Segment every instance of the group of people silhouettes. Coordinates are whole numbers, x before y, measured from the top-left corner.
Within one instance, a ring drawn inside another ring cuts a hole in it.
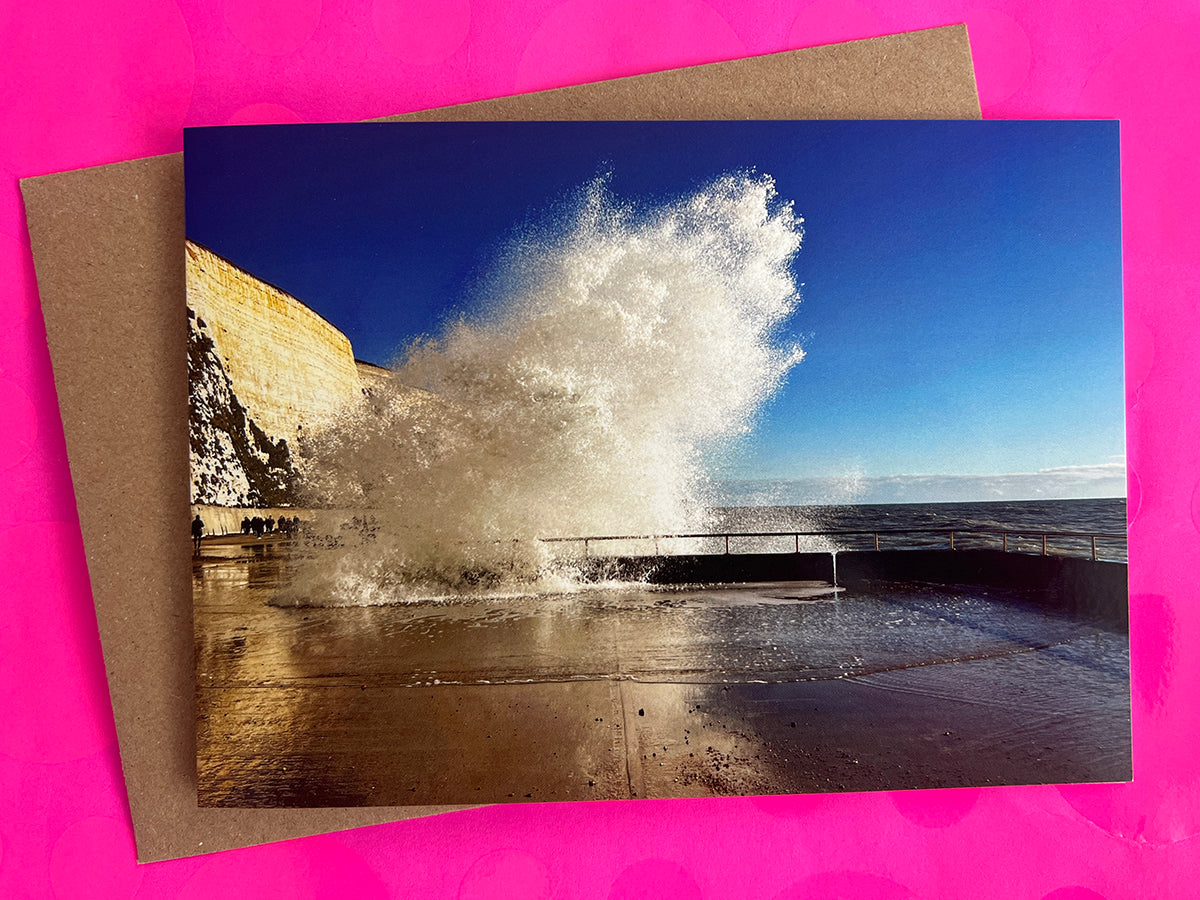
[[[300,518],[296,516],[291,517],[281,516],[277,521],[273,516],[269,516],[265,519],[259,516],[244,517],[241,524],[241,533],[245,535],[252,534],[257,537],[276,532],[285,535],[291,535],[300,529]]]
[[[300,531],[301,521],[299,516],[281,516],[277,519],[271,515],[265,518],[259,516],[245,516],[241,523],[241,534],[254,536],[260,538],[267,534],[277,533],[284,536],[290,536]],[[196,514],[191,524],[194,555],[199,555],[206,528],[204,521],[200,515]]]

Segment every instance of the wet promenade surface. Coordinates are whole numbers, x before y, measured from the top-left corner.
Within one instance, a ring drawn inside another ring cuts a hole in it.
[[[1130,777],[1127,635],[1037,606],[1035,596],[1020,591],[881,582],[839,592],[819,582],[786,582],[675,590],[598,590],[566,595],[368,607],[278,607],[270,604],[285,574],[283,560],[231,554],[195,563],[199,781],[201,805],[294,806],[441,804],[695,796],[1125,780]]]

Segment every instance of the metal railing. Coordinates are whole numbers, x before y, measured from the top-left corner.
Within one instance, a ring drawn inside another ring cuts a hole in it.
[[[1032,555],[1051,556],[1052,539],[1082,539],[1090,542],[1090,554],[1093,561],[1100,560],[1097,541],[1127,542],[1127,534],[1062,531],[962,528],[903,528],[819,531],[692,533],[578,536],[574,537],[542,537],[537,540],[546,543],[582,543],[585,558],[590,558],[593,544],[603,542],[654,541],[654,554],[631,554],[661,556],[661,542],[677,540],[702,540],[723,542],[723,551],[699,553],[705,555],[732,554],[730,539],[773,538],[791,538],[794,542],[794,553],[801,553],[801,538],[825,538],[869,537],[873,551],[881,551],[881,535],[886,549],[938,549],[943,543],[939,541],[931,548],[927,542],[918,546],[894,546],[894,539],[900,536],[923,535],[940,535],[946,538],[946,549],[960,550],[961,539],[956,545],[956,536],[980,539],[999,539],[1002,551],[1031,554],[1020,542],[1032,540],[1036,546],[1040,544],[1040,552]],[[804,552],[832,552],[863,549],[859,547],[843,546],[828,548],[817,548]]]

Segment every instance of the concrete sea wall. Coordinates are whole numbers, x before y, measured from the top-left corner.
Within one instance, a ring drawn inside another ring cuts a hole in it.
[[[203,504],[193,504],[191,508],[191,516],[200,515],[205,525],[205,536],[215,536],[240,533],[242,519],[258,516],[265,519],[271,517],[277,521],[283,516],[290,518],[298,515],[302,521],[311,520],[313,513],[308,510],[289,508],[229,507]]]
[[[836,584],[852,589],[868,588],[873,581],[912,581],[948,585],[976,585],[1023,588],[1032,591],[1041,603],[1077,614],[1101,619],[1128,628],[1128,571],[1127,564],[1078,558],[1027,555],[990,550],[888,550],[882,551],[841,551],[836,556]],[[713,584],[764,581],[809,580],[835,581],[834,555],[827,553],[795,553],[661,556],[657,557],[598,557],[585,561],[585,576],[596,580],[636,578],[659,584],[709,583]]]

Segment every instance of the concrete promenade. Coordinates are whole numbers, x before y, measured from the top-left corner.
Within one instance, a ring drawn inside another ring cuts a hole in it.
[[[668,590],[586,591],[576,595],[365,607],[278,607],[270,603],[286,571],[286,555],[266,548],[255,554],[234,538],[195,564],[200,798],[203,805],[258,806],[386,805],[709,796],[1124,780],[1131,777],[1127,634],[1116,624],[1042,603],[1043,589],[859,580],[839,590],[821,578]]]

